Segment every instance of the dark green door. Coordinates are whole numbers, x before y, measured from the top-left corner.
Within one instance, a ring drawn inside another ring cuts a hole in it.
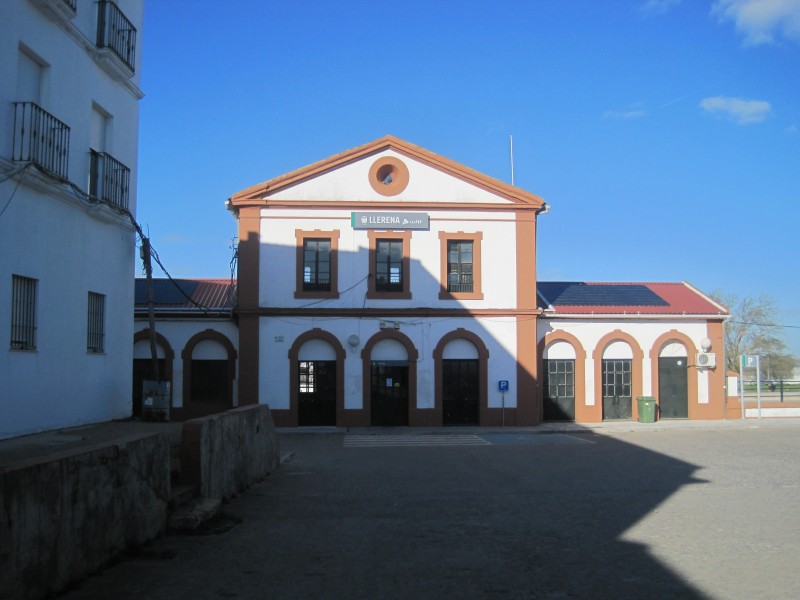
[[[659,374],[659,405],[661,418],[688,418],[688,380],[687,359],[683,357],[661,357],[658,364]]]
[[[442,390],[443,412],[443,424],[450,425],[477,425],[479,421],[479,383],[478,360],[470,359],[463,360],[442,360]]]
[[[617,360],[603,360],[602,362],[603,376],[603,419],[618,419],[623,420],[632,418],[631,375],[631,359]]]
[[[336,426],[336,361],[300,361],[298,365],[299,380],[298,403],[298,425],[303,426]]]
[[[371,364],[371,425],[376,426],[408,426],[408,376],[409,368],[407,362],[376,361]]]
[[[544,384],[544,397],[543,407],[545,420],[575,421],[574,360],[552,360],[544,359],[543,364]]]

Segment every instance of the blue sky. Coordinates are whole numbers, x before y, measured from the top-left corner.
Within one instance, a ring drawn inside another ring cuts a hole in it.
[[[223,206],[232,193],[390,133],[503,181],[510,181],[509,136],[513,135],[516,185],[544,198],[553,209],[538,220],[538,276],[540,280],[628,281],[687,281],[705,291],[724,290],[744,297],[767,293],[776,299],[790,350],[800,357],[800,0],[441,0],[386,2],[351,0],[151,0],[146,2],[143,45],[138,214],[165,266],[173,277],[227,277],[236,222]]]

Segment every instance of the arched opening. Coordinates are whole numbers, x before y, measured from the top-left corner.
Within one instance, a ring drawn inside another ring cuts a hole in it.
[[[149,341],[150,329],[145,329],[134,333],[134,343],[132,373],[132,415],[136,417],[142,416],[143,406],[143,381],[153,379],[152,368],[152,359]],[[156,345],[158,372],[158,379],[172,383],[174,352],[167,339],[156,331]],[[170,407],[172,403],[172,385],[170,385]]]
[[[487,372],[488,364],[488,351],[478,335],[461,328],[442,337],[433,353],[436,391],[435,402],[437,410],[441,411],[441,421],[443,425],[478,425],[483,421],[482,416],[488,409]]]
[[[687,348],[682,343],[675,341],[670,341],[661,348],[658,357],[658,401],[660,413],[660,418],[668,419],[672,418],[677,419],[688,418],[689,414],[688,358]]]
[[[418,354],[410,339],[402,333],[390,330],[386,330],[374,335],[367,343],[362,353],[364,366],[365,398],[369,398],[370,422],[372,426],[405,426],[409,424],[409,416],[411,408],[416,408],[416,371]]]
[[[575,421],[575,376],[576,354],[574,347],[568,341],[558,340],[546,346],[544,351],[542,372],[543,378],[543,420],[558,421]]]
[[[633,407],[632,398],[632,374],[633,354],[629,345],[622,341],[614,341],[605,347],[602,356],[602,378],[601,382],[602,392],[603,420],[622,420],[631,419]]]
[[[236,351],[229,339],[221,333],[208,329],[192,337],[187,343],[182,353],[182,358],[184,367],[183,390],[184,401],[180,417],[185,418],[193,418],[225,411],[233,408],[233,393],[236,374]]]

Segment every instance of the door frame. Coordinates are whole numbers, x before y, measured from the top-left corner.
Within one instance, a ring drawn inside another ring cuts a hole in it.
[[[571,418],[565,419],[561,419],[561,421],[575,422],[577,412],[576,389],[576,359],[562,358],[557,358],[551,359],[547,358],[543,358],[541,371],[542,375],[542,409],[543,411],[542,420],[556,420],[554,419],[546,419],[545,416],[546,409],[545,405],[550,397],[548,393],[549,379],[549,362],[572,362],[572,377],[573,381],[572,386],[573,390],[572,401],[572,414]]]
[[[443,369],[442,364],[444,351],[448,343],[457,339],[463,339],[470,342],[476,349],[478,354],[479,400],[479,425],[487,424],[488,420],[488,366],[489,352],[483,341],[477,334],[463,328],[459,328],[444,335],[439,341],[433,352],[434,366],[434,408],[430,416],[432,422],[426,425],[438,426],[443,424]]]
[[[421,420],[418,414],[420,411],[417,407],[417,364],[419,355],[411,340],[406,335],[399,331],[391,329],[384,329],[373,335],[365,344],[361,352],[362,366],[362,415],[360,420],[365,426],[370,426],[372,421],[371,408],[372,391],[371,386],[372,351],[379,342],[389,339],[397,341],[405,347],[407,353],[408,369],[408,422],[410,426],[419,426]]]
[[[612,342],[621,341],[627,343],[632,351],[631,367],[632,401],[632,420],[638,420],[638,410],[636,398],[643,395],[643,360],[644,354],[637,340],[632,335],[617,329],[602,337],[597,343],[592,355],[594,362],[594,384],[595,404],[599,411],[599,421],[603,420],[602,407],[603,398],[602,375],[602,361],[605,350]]]
[[[288,352],[289,366],[289,409],[285,415],[287,426],[298,426],[299,420],[299,354],[302,347],[306,342],[315,339],[319,339],[327,343],[333,348],[336,358],[336,426],[346,426],[344,414],[344,362],[346,358],[346,352],[337,338],[331,333],[320,328],[315,328],[299,335],[294,341]]]
[[[688,357],[669,356],[667,357],[659,357],[658,360],[659,381],[658,396],[659,410],[660,408],[659,418],[689,419],[689,405],[688,390],[689,386],[688,377]],[[683,396],[686,403],[686,412],[685,416],[665,416],[663,411],[662,404],[664,399],[661,396],[661,384],[665,382],[662,371],[661,362],[668,361],[683,361],[684,365],[681,369],[685,383],[685,388]]]
[[[687,351],[687,363],[688,411],[689,419],[695,418],[697,408],[699,404],[698,395],[698,372],[695,362],[695,355],[699,351],[689,336],[673,329],[657,337],[650,351],[651,371],[651,390],[659,391],[658,359],[665,346],[671,343],[681,343]]]

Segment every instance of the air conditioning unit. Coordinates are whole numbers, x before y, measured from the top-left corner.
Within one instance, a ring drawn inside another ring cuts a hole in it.
[[[696,354],[696,366],[699,368],[716,368],[716,357],[715,353],[701,352]]]

